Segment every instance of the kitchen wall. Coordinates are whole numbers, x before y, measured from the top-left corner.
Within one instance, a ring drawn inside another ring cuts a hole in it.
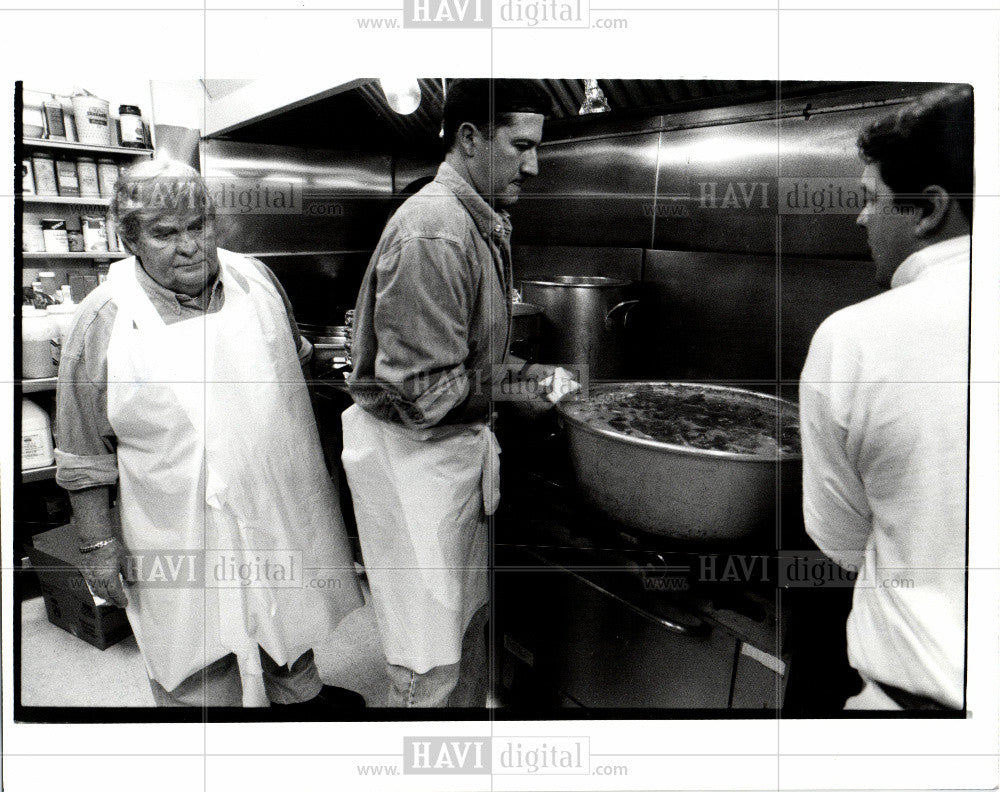
[[[862,169],[854,142],[860,129],[927,85],[896,85],[806,99],[662,117],[638,131],[633,124],[609,133],[545,143],[539,155],[540,174],[515,209],[515,263],[520,277],[560,273],[622,275],[641,281],[641,307],[632,326],[630,375],[643,378],[705,379],[796,383],[814,330],[833,311],[876,294],[863,230],[855,224],[860,198],[855,185]]]
[[[641,306],[630,329],[633,350],[628,377],[745,380],[766,388],[782,382],[793,392],[813,332],[827,314],[876,293],[863,232],[854,222],[858,211],[856,181],[862,168],[854,143],[860,128],[929,85],[896,84],[807,98],[617,122],[609,115],[594,125],[564,125],[539,151],[540,175],[532,181],[513,212],[515,277],[545,274],[595,274],[623,276],[638,282]],[[263,256],[286,285],[301,319],[315,323],[339,324],[345,308],[351,307],[366,263],[384,222],[409,184],[432,173],[435,164],[422,157],[372,155],[211,140],[205,150],[206,174],[283,180],[300,185],[302,205],[296,214],[230,212],[223,246]],[[805,205],[810,194],[823,200]]]

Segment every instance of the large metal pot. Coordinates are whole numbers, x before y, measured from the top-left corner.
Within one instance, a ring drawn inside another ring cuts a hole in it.
[[[512,305],[512,328],[510,344],[510,352],[530,362],[536,362],[538,358],[538,342],[540,334],[543,310],[540,306],[524,302],[517,302]]]
[[[779,491],[782,508],[798,509],[801,497],[801,454],[786,454],[774,457],[706,450],[640,438],[590,424],[569,413],[571,401],[558,404],[558,410],[566,428],[573,467],[584,497],[607,515],[631,528],[679,540],[702,543],[747,539],[753,535],[773,535],[779,515]],[[727,398],[755,402],[770,409],[798,410],[793,403],[764,394],[724,386],[693,385],[725,394]],[[616,389],[625,389],[647,384],[668,384],[631,382],[592,387],[589,398],[599,398]]]
[[[590,379],[605,379],[623,376],[626,353],[625,324],[629,310],[637,301],[628,299],[632,282],[622,279],[603,277],[554,276],[522,281],[520,290],[525,300],[544,308],[544,315],[539,343],[539,362],[562,364],[587,364]]]

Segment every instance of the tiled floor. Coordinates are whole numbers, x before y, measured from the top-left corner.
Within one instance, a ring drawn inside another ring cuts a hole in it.
[[[143,663],[134,636],[102,651],[48,622],[42,597],[22,602],[21,685],[22,704],[26,706],[135,707],[154,706]],[[324,645],[316,648],[316,657],[322,679],[326,683],[355,690],[365,697],[369,706],[385,706],[388,681],[371,605],[366,600],[366,605],[349,615]]]

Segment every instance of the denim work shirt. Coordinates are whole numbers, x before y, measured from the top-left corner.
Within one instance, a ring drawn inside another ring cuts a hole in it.
[[[347,381],[355,403],[376,417],[415,429],[488,420],[493,366],[506,361],[511,328],[510,222],[506,213],[496,212],[450,165],[442,162],[434,180],[404,202],[389,221],[368,266],[357,300],[352,343],[353,372]]]
[[[117,439],[107,416],[108,348],[118,309],[109,283],[103,283],[86,297],[78,309],[63,347],[59,367],[56,406],[56,445],[57,483],[68,491],[113,484],[118,480]],[[218,277],[197,297],[178,294],[160,285],[136,261],[135,272],[140,285],[165,323],[169,325],[220,311],[224,304],[225,296],[222,279]],[[287,295],[272,271],[257,259],[248,259],[272,284],[284,303],[291,333],[296,342],[300,362],[305,366],[312,357],[312,344],[300,336]],[[241,275],[234,273],[234,278],[247,287]]]

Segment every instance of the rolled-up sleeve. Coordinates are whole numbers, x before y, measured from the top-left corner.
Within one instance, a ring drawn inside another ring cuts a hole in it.
[[[74,321],[63,345],[58,375],[55,426],[57,483],[65,489],[73,491],[92,487],[113,485],[118,479],[116,447],[118,442],[107,418],[107,350],[116,310],[110,299],[102,302],[85,301]]]
[[[456,239],[415,237],[405,240],[382,255],[376,268],[377,286],[374,317],[377,345],[375,377],[390,388],[396,397],[393,401],[403,423],[414,428],[424,428],[437,425],[452,411],[465,407],[478,389],[464,363],[470,356],[469,329],[475,291],[469,266],[461,244]]]

